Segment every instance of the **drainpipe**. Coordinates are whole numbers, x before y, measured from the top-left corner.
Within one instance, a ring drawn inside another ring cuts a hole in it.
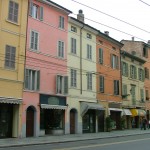
[[[84,27],[84,23],[83,25],[80,29],[80,94],[82,94],[82,30]]]

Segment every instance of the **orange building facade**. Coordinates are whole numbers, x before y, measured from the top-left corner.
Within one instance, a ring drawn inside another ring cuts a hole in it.
[[[122,86],[121,79],[120,60],[120,50],[122,46],[122,44],[109,36],[109,33],[107,32],[104,34],[100,32],[99,33],[97,37],[97,75],[96,73],[97,79],[97,99],[101,105],[102,104],[105,108],[105,117],[110,116],[110,117],[113,121],[113,129],[120,129],[120,122],[122,110],[121,108],[122,98],[122,93],[121,88]]]

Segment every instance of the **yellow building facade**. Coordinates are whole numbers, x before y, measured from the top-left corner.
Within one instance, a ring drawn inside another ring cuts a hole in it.
[[[23,85],[24,77],[25,54],[26,36],[27,19],[28,5],[28,0],[0,0],[0,138],[12,137],[16,137],[20,136],[21,117],[22,109],[21,110],[22,102]]]

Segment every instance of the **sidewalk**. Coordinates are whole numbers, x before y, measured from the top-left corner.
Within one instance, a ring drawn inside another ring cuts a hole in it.
[[[57,136],[51,135],[40,137],[22,138],[21,139],[17,138],[1,139],[0,140],[0,148],[5,147],[19,146],[32,145],[46,144],[59,143],[67,142],[78,141],[84,140],[97,139],[109,138],[116,137],[128,136],[133,135],[146,134],[150,134],[150,130],[131,129],[132,130],[126,130],[116,131],[106,132],[92,133],[80,134],[62,135]]]

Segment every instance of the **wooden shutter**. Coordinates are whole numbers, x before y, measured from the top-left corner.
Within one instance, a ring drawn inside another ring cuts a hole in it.
[[[139,67],[138,69],[138,74],[139,78],[137,79],[141,80],[140,77],[141,71]]]
[[[40,71],[37,71],[37,84],[36,82],[37,86],[36,89],[39,90],[40,88]]]
[[[59,78],[59,75],[56,75],[56,93],[59,93],[58,89],[59,91],[59,80],[58,82]]]
[[[99,82],[100,85],[100,92],[104,92],[104,77],[102,76],[99,77],[100,83]]]
[[[39,18],[42,22],[43,20],[43,7],[40,7],[40,16],[39,17],[41,18]]]
[[[113,67],[113,58],[112,60],[113,54],[110,54],[110,66]]]
[[[25,69],[25,73],[24,82],[24,87],[25,89],[29,89],[29,70],[27,69]]]
[[[29,15],[32,16],[33,3],[34,2],[30,1],[29,6]]]
[[[126,76],[128,76],[128,63],[126,63]]]
[[[68,76],[64,76],[64,94],[68,94]]]
[[[137,77],[137,69],[134,65],[134,79],[138,78]]]
[[[99,48],[99,63],[102,64],[103,64],[103,49],[101,48]]]
[[[119,57],[118,56],[114,57],[116,58],[116,69],[119,69]]]

